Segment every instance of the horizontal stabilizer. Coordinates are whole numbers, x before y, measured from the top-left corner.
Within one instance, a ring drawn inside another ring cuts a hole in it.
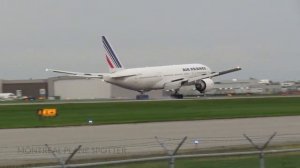
[[[122,78],[135,76],[139,75],[137,74],[129,74],[127,75],[110,75],[111,78]]]
[[[60,70],[50,69],[46,69],[47,73],[48,71],[52,72],[64,74],[70,76],[80,77],[89,78],[96,78],[103,79],[103,76],[107,74],[105,73],[86,73],[78,72],[66,71]]]

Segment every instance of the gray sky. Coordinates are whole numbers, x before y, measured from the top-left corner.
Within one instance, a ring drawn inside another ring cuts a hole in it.
[[[127,67],[157,66],[169,64],[198,63],[205,64],[215,71],[225,70],[239,65],[244,70],[219,78],[223,79],[238,78],[245,79],[252,77],[263,79],[271,79],[276,81],[291,80],[300,80],[300,0],[294,0],[170,0],[105,0],[101,1],[89,0],[0,0],[0,79],[15,79],[44,78],[58,75],[51,73],[45,73],[44,68],[55,68],[67,70],[87,72],[108,72],[108,68],[104,60],[104,50],[101,44],[101,35],[105,35],[116,51],[122,62]]]

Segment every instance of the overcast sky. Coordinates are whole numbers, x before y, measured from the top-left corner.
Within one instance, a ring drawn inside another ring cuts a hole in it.
[[[199,63],[205,64],[215,71],[220,71],[240,65],[244,70],[223,77],[218,79],[230,79],[234,78],[245,79],[252,77],[260,79],[269,79],[277,81],[290,80],[300,80],[300,0],[179,0],[88,0],[0,0],[0,79],[14,79],[45,78],[58,75],[51,73],[45,73],[44,68],[50,68],[86,72],[108,72],[108,67],[104,59],[104,50],[101,43],[100,35],[105,35],[113,47],[126,68],[148,66],[154,66],[170,64]]]

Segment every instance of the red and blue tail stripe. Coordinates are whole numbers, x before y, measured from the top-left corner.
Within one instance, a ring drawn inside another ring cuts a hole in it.
[[[114,69],[115,67],[111,61],[106,54],[106,60],[108,64],[111,69]]]
[[[106,55],[106,59],[108,63],[110,68],[112,69],[117,68],[123,68],[123,67],[121,63],[118,58],[114,52],[112,48],[104,36],[102,36],[102,39],[103,45],[107,53]]]

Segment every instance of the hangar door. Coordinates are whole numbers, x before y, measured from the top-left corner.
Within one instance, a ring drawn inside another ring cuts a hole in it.
[[[54,96],[58,96],[62,99],[92,99],[107,98],[111,98],[111,88],[110,84],[108,84],[99,79],[69,79],[67,80],[58,80],[54,82]]]

